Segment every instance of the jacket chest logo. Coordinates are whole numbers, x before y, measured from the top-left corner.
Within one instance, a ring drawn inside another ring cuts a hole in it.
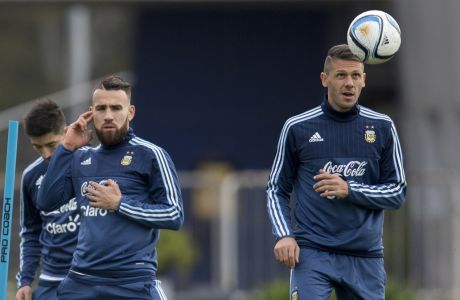
[[[364,134],[364,138],[367,143],[374,143],[376,140],[376,134],[374,130],[374,126],[372,125],[366,125],[366,129]]]
[[[320,132],[315,132],[309,139],[309,143],[323,142],[324,140],[319,133]]]
[[[39,187],[41,186],[42,181],[44,177],[44,175],[40,175],[40,177],[36,180],[35,185]]]
[[[134,152],[132,152],[128,151],[123,157],[120,162],[122,164],[120,165],[126,166],[130,165],[132,163],[133,157]]]

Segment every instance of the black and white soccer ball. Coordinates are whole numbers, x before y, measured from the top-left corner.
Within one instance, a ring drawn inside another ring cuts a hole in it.
[[[395,19],[389,14],[379,10],[369,10],[358,15],[351,23],[348,29],[347,36],[347,42],[352,52],[361,59],[364,63],[371,64],[379,64],[385,62],[394,56],[399,49],[401,44],[401,31],[399,26]]]

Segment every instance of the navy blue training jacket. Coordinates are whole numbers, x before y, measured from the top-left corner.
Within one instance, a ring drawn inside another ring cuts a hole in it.
[[[39,193],[39,204],[42,209],[54,209],[70,196],[75,196],[82,217],[77,246],[69,275],[88,284],[106,283],[119,283],[154,278],[157,270],[156,244],[159,237],[159,229],[179,229],[184,218],[181,192],[175,168],[168,154],[161,148],[134,135],[130,128],[128,134],[120,144],[113,146],[101,145],[95,148],[84,148],[71,152],[60,146],[56,149]],[[85,188],[90,181],[102,183],[110,178],[119,185],[122,195],[119,208],[114,211],[91,207],[85,195]],[[58,197],[43,197],[48,190],[55,190]]]
[[[37,194],[48,167],[48,163],[41,158],[38,158],[23,171],[20,190],[20,224],[21,228],[20,235],[21,240],[20,245],[20,262],[19,271],[16,276],[18,288],[33,283],[36,271],[41,261],[41,269],[40,280],[59,282],[65,277],[69,269],[76,246],[78,230],[80,223],[80,217],[75,199],[64,198],[62,205],[55,210],[46,212],[42,211],[37,208]],[[48,197],[52,191],[44,193],[44,197]]]
[[[366,257],[383,257],[383,225],[385,209],[398,209],[405,202],[406,182],[403,166],[402,152],[395,126],[389,117],[359,105],[354,106],[350,111],[343,113],[335,112],[325,99],[321,105],[287,120],[281,133],[267,188],[267,206],[274,234],[277,239],[288,236],[294,236],[300,246],[333,252]],[[322,197],[312,188],[316,182],[312,177],[318,174],[320,169],[339,175],[348,182],[349,194],[346,199],[330,199]],[[295,222],[291,223],[290,195],[293,190],[295,197]]]

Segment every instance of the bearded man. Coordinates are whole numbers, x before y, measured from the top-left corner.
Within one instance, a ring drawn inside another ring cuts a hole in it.
[[[56,150],[52,158],[38,195],[38,206],[44,210],[52,210],[57,208],[70,198],[75,197],[82,217],[77,246],[69,273],[59,286],[57,296],[58,300],[101,299],[149,299],[162,300],[166,297],[156,276],[157,268],[157,258],[156,247],[160,229],[178,230],[182,226],[184,218],[181,192],[174,164],[165,150],[135,135],[129,124],[134,118],[136,108],[131,103],[131,85],[119,76],[110,76],[103,79],[93,92],[92,103],[88,111],[80,115],[76,121],[68,126],[63,142]],[[93,148],[87,146],[94,136],[89,128],[91,123],[101,144]]]

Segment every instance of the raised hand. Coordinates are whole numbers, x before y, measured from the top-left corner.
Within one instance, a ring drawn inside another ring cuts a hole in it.
[[[92,134],[92,130],[88,130],[88,125],[92,122],[93,116],[93,111],[87,111],[79,116],[77,120],[65,128],[65,135],[63,145],[67,150],[73,151],[80,147],[87,145],[93,138]]]

